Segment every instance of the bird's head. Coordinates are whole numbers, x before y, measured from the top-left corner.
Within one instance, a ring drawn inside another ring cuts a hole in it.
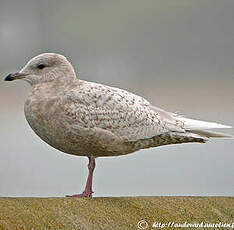
[[[32,85],[38,84],[40,83],[54,81],[52,80],[63,78],[75,78],[76,76],[75,72],[70,62],[63,56],[59,54],[53,53],[43,53],[31,59],[19,72],[15,73],[8,74],[5,79],[5,81],[12,81],[18,79],[22,79],[28,82]]]

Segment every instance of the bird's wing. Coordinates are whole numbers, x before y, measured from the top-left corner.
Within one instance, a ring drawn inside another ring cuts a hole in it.
[[[111,131],[113,134],[126,141],[133,141],[150,138],[171,131],[184,132],[183,128],[174,120],[172,121],[166,117],[164,113],[156,110],[148,101],[141,97],[121,89],[111,87],[91,82],[82,81],[79,87],[66,92],[63,97],[63,103],[66,116],[72,117],[74,126],[77,125],[87,128],[97,128]]]

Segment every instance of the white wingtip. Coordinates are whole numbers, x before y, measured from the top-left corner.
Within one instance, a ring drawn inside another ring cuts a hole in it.
[[[211,131],[201,130],[189,130],[188,132],[199,135],[199,136],[207,138],[224,138],[233,139],[234,137],[234,136],[228,134],[215,132]]]
[[[225,128],[232,128],[231,126],[215,123],[211,122],[207,122],[198,120],[188,119],[190,118],[185,118],[181,117],[180,119],[183,123],[184,121],[185,129],[190,130],[199,130],[208,129]]]

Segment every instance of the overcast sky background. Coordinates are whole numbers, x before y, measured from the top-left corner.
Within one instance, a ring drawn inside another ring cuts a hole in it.
[[[73,156],[62,153],[49,146],[33,133],[24,117],[23,105],[31,86],[22,81],[8,82],[1,81],[6,74],[17,71],[32,57],[42,52],[56,52],[66,55],[73,64],[80,78],[126,89],[145,97],[156,106],[194,118],[234,125],[234,0],[121,0],[117,1],[103,0],[94,1],[88,0],[69,1],[0,0],[0,76],[2,76],[0,83],[0,196],[62,196],[82,192],[84,187],[88,171],[86,158]],[[94,196],[174,195],[217,195],[234,196],[234,140],[213,140],[206,144],[190,144],[167,146],[145,150],[125,156],[98,159],[94,177]],[[232,128],[228,133],[234,133]]]

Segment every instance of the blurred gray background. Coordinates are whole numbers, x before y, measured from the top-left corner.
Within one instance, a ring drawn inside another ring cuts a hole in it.
[[[83,191],[87,175],[87,159],[64,154],[54,149],[39,139],[32,131],[24,118],[23,107],[24,101],[30,89],[29,85],[24,81],[6,82],[2,81],[3,77],[10,72],[15,72],[25,65],[27,61],[37,54],[45,52],[56,52],[66,55],[73,64],[80,78],[126,89],[143,96],[156,105],[169,111],[182,113],[188,117],[234,125],[234,0],[120,0],[100,0],[96,1],[86,0],[69,1],[23,0],[16,1],[0,0],[0,73],[2,77],[0,83],[0,196],[62,196]],[[95,196],[169,195],[217,195],[234,196],[234,172],[233,168],[234,156],[234,140],[213,140],[206,144],[189,144],[160,147],[120,157],[102,158],[97,159],[94,181]],[[224,131],[233,134],[233,129]]]

